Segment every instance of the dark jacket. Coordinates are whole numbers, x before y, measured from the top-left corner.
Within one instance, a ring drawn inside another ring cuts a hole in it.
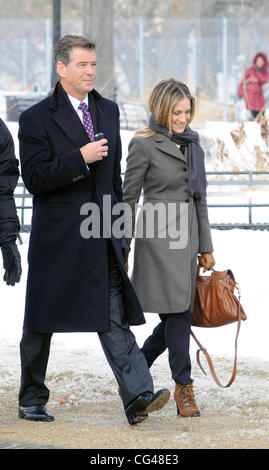
[[[108,141],[109,152],[107,157],[90,165],[88,170],[79,148],[89,142],[88,136],[77,114],[68,102],[68,97],[64,98],[61,87],[58,83],[53,95],[43,100],[22,113],[19,120],[19,135],[22,176],[28,191],[34,195],[32,223],[28,259],[29,264],[24,325],[27,329],[43,332],[109,331],[108,248],[109,240],[104,237],[98,238],[83,238],[80,233],[80,225],[85,217],[80,214],[81,207],[84,203],[95,202],[102,208],[104,195],[111,195],[113,204],[122,200],[121,178],[120,174],[121,144],[119,129],[119,113],[117,105],[113,102],[104,98],[94,90],[90,93],[95,105],[98,132],[103,132]],[[114,238],[112,233],[111,240],[123,278],[124,301],[130,325],[145,323],[143,312],[129,280],[126,270],[120,240]]]
[[[16,207],[13,195],[18,180],[19,174],[18,167],[19,163],[15,156],[13,139],[9,130],[4,122],[0,118],[0,246],[5,243],[11,241],[15,241],[20,227],[19,221],[16,210]]]

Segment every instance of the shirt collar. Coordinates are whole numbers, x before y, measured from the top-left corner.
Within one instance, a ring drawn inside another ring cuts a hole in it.
[[[80,105],[81,101],[78,99],[70,95],[68,95],[69,98],[71,103],[76,111],[78,110],[78,106]],[[82,101],[84,102],[88,105],[88,95],[86,95],[85,99]]]

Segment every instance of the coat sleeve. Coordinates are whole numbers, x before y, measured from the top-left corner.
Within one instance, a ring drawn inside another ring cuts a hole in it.
[[[146,150],[144,140],[147,137],[135,137],[129,142],[128,155],[126,162],[127,165],[123,185],[123,199],[125,203],[128,203],[131,212],[126,211],[125,223],[126,237],[128,239],[132,238],[134,235],[135,222],[137,207],[147,172],[150,165],[150,160]]]
[[[15,241],[20,228],[19,220],[17,215],[14,197],[14,191],[16,187],[19,175],[19,171],[18,167],[19,163],[15,156],[13,139],[9,130],[3,121],[0,118],[0,245],[1,245],[9,241]]]
[[[42,122],[36,114],[28,110],[20,115],[19,122],[19,136],[21,168],[22,177],[26,187],[30,193],[35,195],[55,190],[72,184],[90,175],[86,165],[79,148],[74,149],[56,157],[53,153],[50,139]]]
[[[120,131],[119,112],[118,105],[116,110],[117,116],[117,134],[116,149],[114,170],[113,177],[113,187],[117,202],[122,202],[123,200],[122,186],[121,169],[122,147],[121,142]]]
[[[268,80],[268,72],[264,73],[262,73],[258,71],[255,70],[255,74],[258,80],[258,83],[261,85],[265,84]]]
[[[251,70],[250,66],[249,69],[248,67],[244,73],[243,77],[238,87],[237,93],[240,98],[244,97],[246,89],[247,81],[248,78],[250,74]]]
[[[213,246],[210,227],[208,216],[208,212],[207,203],[205,198],[195,201],[198,224],[199,244],[199,253],[206,253],[213,252]]]

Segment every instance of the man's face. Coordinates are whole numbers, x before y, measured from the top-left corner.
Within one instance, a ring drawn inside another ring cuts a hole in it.
[[[70,61],[68,65],[66,65],[59,61],[56,65],[57,72],[60,78],[60,81],[66,93],[82,101],[83,101],[85,97],[94,87],[96,79],[96,66],[97,64],[95,51],[86,49],[79,47],[74,47],[70,54]]]

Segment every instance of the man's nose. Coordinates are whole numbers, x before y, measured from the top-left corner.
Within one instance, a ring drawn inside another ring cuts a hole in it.
[[[96,73],[96,69],[94,67],[90,66],[87,68],[87,74],[90,75],[95,75]]]

